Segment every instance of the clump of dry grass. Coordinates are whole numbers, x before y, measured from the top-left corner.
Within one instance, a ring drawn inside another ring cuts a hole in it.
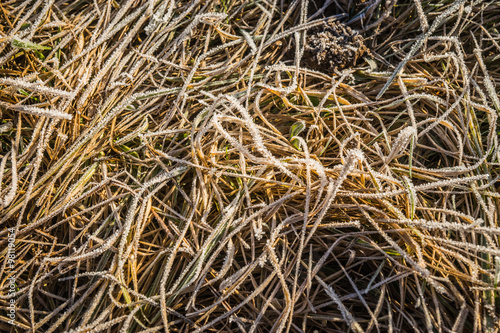
[[[327,332],[398,332],[415,331],[494,332],[499,330],[500,230],[498,219],[499,146],[497,125],[500,108],[497,85],[500,78],[498,32],[499,3],[483,1],[339,1],[321,6],[318,1],[86,1],[26,0],[0,3],[0,104],[2,115],[0,177],[2,266],[0,272],[2,310],[9,306],[8,283],[15,277],[17,316],[13,327],[2,312],[1,331],[63,332],[154,332],[158,331]],[[302,54],[308,28],[322,25],[325,12],[364,32],[371,56],[332,76],[303,68]],[[6,268],[9,227],[15,235],[15,271]]]

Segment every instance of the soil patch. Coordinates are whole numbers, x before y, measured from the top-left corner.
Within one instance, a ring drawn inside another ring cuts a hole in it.
[[[306,66],[312,69],[328,73],[332,73],[336,70],[354,66],[360,57],[367,52],[367,48],[364,43],[364,39],[359,33],[343,23],[336,21],[332,21],[311,29],[308,34],[304,51],[304,59]]]

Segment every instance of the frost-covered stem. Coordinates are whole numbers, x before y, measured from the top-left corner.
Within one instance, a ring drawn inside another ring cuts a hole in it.
[[[4,200],[0,199],[0,202],[3,207],[7,207],[11,203],[14,198],[17,191],[18,185],[17,161],[16,145],[13,143],[11,154],[11,184],[10,189],[3,199]],[[3,176],[3,171],[6,163],[7,155],[4,158],[0,167],[0,177]],[[1,177],[0,179],[0,187],[1,185]]]
[[[434,19],[433,23],[427,31],[418,38],[416,42],[404,58],[396,68],[391,76],[376,97],[377,101],[384,94],[391,84],[396,77],[402,71],[406,64],[413,56],[418,50],[443,22],[450,18],[460,7],[467,0],[456,0],[449,8]]]
[[[25,80],[19,77],[14,79],[6,77],[8,78],[0,78],[0,84],[10,86],[31,90],[35,92],[40,93],[61,97],[65,98],[70,99],[74,97],[74,92],[69,92],[55,88],[45,86],[39,83],[32,83]]]

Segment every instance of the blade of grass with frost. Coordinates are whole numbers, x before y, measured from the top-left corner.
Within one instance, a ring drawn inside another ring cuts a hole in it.
[[[94,174],[99,163],[98,164],[97,162],[92,164],[89,168],[73,186],[69,189],[67,193],[58,203],[54,205],[55,209],[66,203],[83,189],[83,188],[92,178]]]
[[[258,128],[255,124],[247,109],[235,98],[232,96],[226,95],[224,96],[228,101],[229,103],[241,113],[251,135],[257,149],[260,153],[270,160],[271,163],[285,174],[291,178],[296,181],[301,185],[303,185],[303,181],[285,167],[279,160],[275,158],[271,152],[267,149],[263,142],[262,137]]]
[[[222,266],[218,274],[217,275],[211,282],[212,283],[220,279],[225,276],[225,275],[229,270],[231,266],[234,259],[235,249],[234,245],[231,239],[230,238],[228,243],[227,250],[227,254],[224,261]],[[500,259],[499,261],[499,265],[498,270],[499,268],[499,275],[500,273]]]
[[[37,14],[36,20],[34,22],[30,22],[31,24],[27,30],[28,34],[28,39],[34,38],[33,37],[37,31],[41,26],[47,15],[53,5],[55,0],[45,0],[44,2],[44,6]]]
[[[419,191],[423,191],[438,188],[444,186],[455,186],[466,183],[471,182],[478,180],[482,180],[487,179],[491,176],[487,175],[476,175],[478,176],[465,177],[427,183],[415,186],[415,190]],[[393,190],[380,193],[364,193],[352,192],[348,194],[342,194],[342,196],[351,196],[355,198],[375,199],[379,199],[401,195],[407,192],[404,190]]]
[[[10,34],[14,36],[22,29],[26,27],[31,27],[29,26],[33,23],[26,21],[31,18],[33,14],[43,2],[43,0],[37,0],[37,1],[31,4],[31,1],[26,1],[23,3],[19,4],[20,6],[18,8],[14,7],[16,9],[26,8],[29,3],[29,10],[25,13],[23,13],[21,10],[18,15],[24,14],[20,19],[17,19],[16,25],[13,30],[10,31]],[[27,32],[21,32],[22,37],[23,36],[27,34]],[[1,52],[4,49],[0,49]]]
[[[499,285],[500,281],[500,256],[495,256],[495,270],[494,285],[496,289]]]
[[[370,223],[379,233],[391,246],[391,247],[411,265],[419,275],[427,280],[440,294],[447,295],[448,293],[446,289],[437,281],[429,270],[425,267],[420,266],[418,262],[398,245],[373,219],[361,206],[360,210]]]
[[[409,159],[408,163],[409,173],[409,177],[411,180],[412,176],[412,170],[413,158],[413,154],[415,142],[415,135],[413,135],[410,140],[410,144]]]
[[[42,93],[65,98],[69,99],[73,98],[74,94],[73,92],[69,92],[51,87],[45,86],[39,83],[33,83],[26,81],[19,77],[15,79],[10,78],[6,77],[7,78],[0,78],[0,85],[6,85],[31,90],[38,93]]]
[[[113,245],[118,239],[121,234],[122,229],[119,229],[111,235],[103,244],[96,248],[88,252],[76,255],[65,257],[52,257],[44,259],[50,262],[70,262],[74,261],[77,262],[81,260],[86,260],[95,258],[101,255],[113,246]]]
[[[405,150],[411,138],[416,135],[416,130],[414,127],[410,126],[401,131],[395,141],[388,156],[386,158],[384,162],[386,164],[387,164],[396,156],[404,150]]]
[[[240,29],[240,31],[243,36],[245,40],[249,46],[252,52],[252,54],[255,54],[257,51],[257,47],[252,38],[250,34],[249,33],[242,29]]]
[[[191,12],[196,6],[200,0],[196,0],[191,3],[188,9],[186,9],[171,22],[170,21],[172,14],[172,10],[174,6],[174,1],[165,15],[163,19],[165,24],[170,23],[166,28],[162,28],[162,37],[157,40],[152,47],[148,48],[147,55],[152,56],[157,49],[162,45],[164,45],[164,41],[168,38],[170,32],[177,27],[179,22]],[[148,76],[158,70],[159,63],[157,63],[148,71],[148,75],[144,75],[135,85],[140,86]],[[171,56],[171,54],[177,50],[178,45],[174,45],[170,44],[168,52],[163,56],[161,60],[163,61]],[[138,62],[133,65],[129,72],[124,74],[132,76],[130,73],[135,73],[136,68],[137,69],[144,63],[145,59],[141,58]],[[178,37],[172,44],[180,43]]]
[[[290,129],[290,137],[292,145],[298,150],[300,150],[300,148],[298,140],[295,138],[293,138],[299,135],[305,128],[305,122],[301,120],[301,121],[296,122],[293,124],[292,125]]]
[[[304,247],[307,245],[314,235],[314,233],[325,216],[330,207],[337,195],[344,182],[348,176],[355,168],[356,163],[365,160],[364,155],[359,149],[353,149],[348,152],[348,155],[345,163],[342,167],[340,174],[336,180],[330,180],[328,185],[327,192],[325,199],[325,203],[321,209],[318,216],[315,221],[304,243]]]
[[[481,216],[485,221],[489,221],[490,227],[494,227],[496,225],[496,221],[494,215],[488,208],[485,201],[477,189],[476,184],[470,184],[474,195],[482,208]],[[480,254],[482,261],[481,265],[483,269],[491,271],[493,267],[495,273],[496,271],[496,258],[500,256],[500,252],[495,253],[483,250]],[[485,249],[492,245],[493,241],[490,237],[491,233],[488,233],[479,235],[479,245],[473,244],[469,245],[475,247],[476,251],[481,248]],[[495,306],[495,301],[496,293],[491,290],[483,290],[483,297],[488,306],[494,308]],[[495,320],[491,313],[487,312],[485,315],[485,324],[487,332],[493,332],[495,324],[494,323]],[[481,274],[482,278],[482,281],[488,285],[492,284],[491,276],[487,274]],[[495,282],[496,276],[493,276],[493,283]],[[492,258],[493,253],[495,256]]]
[[[181,232],[172,247],[170,254],[166,260],[165,264],[161,273],[161,279],[159,283],[160,287],[160,313],[162,320],[162,324],[165,331],[168,332],[168,319],[167,312],[168,308],[173,301],[172,297],[167,299],[167,295],[166,290],[168,280],[171,275],[171,271],[176,255],[179,251],[181,245],[188,230],[190,226],[196,210],[192,209],[187,218]],[[200,199],[200,197],[195,189],[197,178],[193,178],[192,183],[193,190],[192,193],[192,199],[193,207],[196,207]]]
[[[432,35],[439,26],[453,15],[460,7],[467,0],[457,0],[445,11],[438,16],[434,21],[430,28],[426,32],[420,36],[407,54],[404,58],[399,64],[394,71],[386,83],[376,97],[376,100],[379,100],[389,87],[398,74],[401,72],[406,64],[431,35]]]
[[[482,71],[483,71],[484,75],[483,82],[490,97],[497,111],[500,112],[500,101],[498,97],[498,95],[494,86],[492,82],[489,74],[485,64],[484,63],[482,55],[483,50],[479,49],[479,48],[475,39],[474,40],[476,44],[476,48],[474,50],[474,54],[475,54]]]
[[[206,19],[214,18],[216,22],[219,22],[228,16],[224,13],[214,13],[208,12],[210,13],[205,13],[199,14],[194,17],[192,21],[173,42],[170,46],[169,51],[163,56],[163,60],[169,57],[173,53],[177,50],[177,49],[192,32],[193,30],[198,24],[203,23],[208,24],[213,26],[214,22],[210,22]],[[207,54],[205,52],[202,56],[196,59],[199,59]],[[172,26],[176,22],[172,22]]]
[[[12,47],[25,50],[51,50],[52,48],[50,47],[39,45],[23,39],[15,39],[15,38],[11,40]]]
[[[408,193],[408,197],[410,204],[410,220],[413,220],[414,218],[416,203],[416,198],[417,194],[412,182],[408,177],[404,176],[403,177],[403,183]]]
[[[2,161],[0,164],[0,194],[2,191],[2,183],[5,169],[7,161],[8,158],[11,153],[12,152],[8,152],[2,159]],[[4,206],[3,205],[3,199],[0,198],[0,205]]]
[[[213,55],[231,46],[234,46],[242,43],[242,40],[235,40],[216,47],[196,58],[195,62],[193,65],[193,67],[186,78],[184,79],[184,83],[178,95],[178,96],[174,102],[174,110],[179,108],[179,105],[185,100],[186,96],[186,92],[192,83],[193,78],[198,68],[201,64],[204,59]],[[163,127],[167,126],[176,113],[174,112],[169,112],[164,118],[164,123]]]
[[[264,292],[264,288],[266,288],[269,284],[276,274],[276,271],[273,271],[263,282],[259,284],[251,294],[243,300],[237,305],[224,313],[215,319],[206,324],[200,328],[196,329],[193,333],[199,333],[206,332],[207,329],[211,327],[216,323],[228,317],[240,309],[245,305],[254,299],[260,294]]]
[[[98,284],[94,284],[89,286],[77,301],[71,306],[59,317],[57,319],[45,332],[48,333],[52,333],[58,331],[58,329],[63,322],[89,297],[93,296],[95,294],[94,291],[97,288]],[[67,308],[68,304],[64,307],[59,307],[60,309]],[[71,300],[66,301],[70,304],[72,304],[68,302]],[[63,303],[62,305],[67,304]]]
[[[124,229],[120,243],[118,248],[120,256],[120,262],[123,266],[123,262],[126,258],[123,257],[123,250],[132,226],[133,220],[136,212],[135,212],[139,200],[142,195],[149,187],[169,179],[171,179],[185,172],[190,167],[182,166],[176,168],[169,172],[163,172],[153,178],[145,183],[138,193],[134,195],[134,198],[130,207],[128,210],[124,225]],[[120,268],[123,267],[119,265]]]
[[[147,5],[143,5],[143,6],[139,8],[131,14],[124,19],[120,20],[116,25],[113,25],[111,29],[105,31],[97,41],[86,48],[63,65],[60,69],[62,71],[72,64],[74,63],[113,37],[116,33],[122,29],[134,20],[140,15],[147,9]]]
[[[178,279],[178,281],[171,289],[169,293],[173,293],[175,296],[184,289],[188,287],[192,284],[199,274],[202,266],[207,256],[209,256],[214,247],[219,243],[220,239],[227,228],[232,223],[236,209],[239,206],[241,190],[234,200],[224,209],[224,213],[220,218],[216,228],[212,231],[210,236],[204,243],[201,248],[201,252],[197,259],[190,262],[190,263]]]
[[[10,121],[9,121],[5,123],[0,125],[0,134],[2,133],[9,132],[13,127],[13,123]]]
[[[126,106],[131,105],[134,101],[154,96],[161,96],[177,92],[180,88],[169,88],[165,89],[159,89],[155,91],[150,91],[142,93],[137,93],[124,100],[113,108],[105,115],[103,119],[97,119],[100,117],[95,117],[89,125],[89,131],[80,137],[62,158],[41,177],[35,185],[35,188],[39,187],[44,181],[50,177],[62,166],[67,163],[70,158],[77,154],[78,150],[82,147],[99,131],[111,122],[113,118],[121,112]]]
[[[16,151],[15,144],[13,144],[11,154],[11,187],[10,189],[3,199],[0,199],[0,203],[3,207],[7,207],[12,201],[16,195],[18,187],[18,183],[17,162],[17,155]],[[8,154],[7,153],[2,162],[1,169],[2,174],[1,175],[3,178],[3,172]],[[1,178],[0,180],[0,188],[1,186]]]
[[[325,283],[320,277],[316,275],[315,277],[318,282],[323,286],[324,290],[327,294],[335,303],[338,307],[343,317],[345,322],[349,325],[350,328],[359,333],[364,333],[364,331],[356,320],[351,313],[345,306],[340,299],[331,286]]]
[[[202,271],[198,276],[198,282],[194,289],[193,294],[190,299],[186,307],[186,309],[194,307],[197,303],[196,302],[196,297],[201,290],[202,284],[208,280],[206,276],[209,271],[213,266],[215,261],[225,246],[225,244],[221,244],[213,253],[208,261],[203,265],[204,267]],[[233,242],[230,238],[227,245],[227,253],[221,268],[215,277],[207,282],[207,284],[212,285],[217,281],[224,277],[231,267],[234,259],[235,249]]]
[[[86,88],[77,103],[77,108],[79,109],[85,104],[87,100],[92,94],[105,75],[107,75],[109,70],[118,58],[122,56],[123,51],[128,45],[139,31],[144,23],[148,18],[142,15],[129,32],[126,34],[124,39],[122,40],[117,48],[108,59],[104,65]]]
[[[157,10],[151,16],[150,21],[147,27],[144,29],[147,34],[150,35],[152,34],[158,25],[159,22],[166,24],[168,24],[169,20],[170,20],[175,2],[176,1],[170,0],[172,1],[163,1]],[[165,15],[165,10],[168,3],[169,5],[168,11]]]
[[[137,137],[141,133],[145,133],[143,132],[147,131],[149,125],[148,122],[147,118],[144,118],[143,122],[141,123],[139,127],[132,132],[128,134],[124,137],[118,140],[113,144],[118,145],[120,145],[127,142],[131,141]]]
[[[13,105],[0,101],[0,105],[7,107],[9,109],[37,116],[59,119],[71,120],[74,116],[56,109],[46,109],[33,106],[23,105]]]

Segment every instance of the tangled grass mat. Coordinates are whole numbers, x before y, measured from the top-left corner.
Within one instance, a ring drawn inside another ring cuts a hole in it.
[[[0,332],[499,332],[500,320],[499,130],[498,126],[500,70],[500,2],[474,0],[310,1],[257,0],[183,1],[107,0],[9,0],[0,2]]]

